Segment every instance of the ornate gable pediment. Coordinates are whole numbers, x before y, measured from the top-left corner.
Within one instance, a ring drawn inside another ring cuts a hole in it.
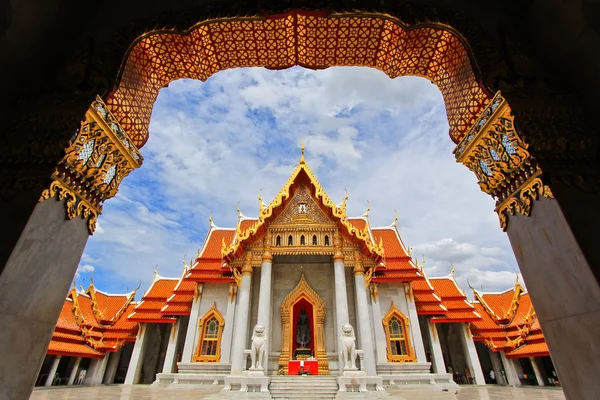
[[[298,188],[282,213],[276,219],[272,221],[270,225],[280,226],[287,225],[306,225],[315,224],[324,225],[335,224],[335,221],[328,217],[318,204],[305,185],[303,185]]]

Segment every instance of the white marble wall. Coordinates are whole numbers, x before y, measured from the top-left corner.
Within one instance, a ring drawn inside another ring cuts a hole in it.
[[[227,315],[229,292],[229,283],[208,283],[203,286],[202,296],[199,307],[198,320],[194,323],[197,328],[200,319],[211,309],[214,303],[225,320],[227,320]],[[201,333],[196,329],[194,344],[192,354],[195,350]],[[222,341],[222,347],[226,344]],[[223,353],[223,349],[221,349],[221,354]]]

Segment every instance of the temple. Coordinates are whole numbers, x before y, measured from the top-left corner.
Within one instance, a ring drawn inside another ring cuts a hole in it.
[[[155,271],[154,280],[138,304],[133,301],[136,292],[120,296],[104,294],[91,285],[85,292],[72,289],[65,302],[37,384],[72,384],[82,371],[86,371],[80,383],[152,383],[159,385],[212,384],[218,390],[255,391],[274,398],[283,396],[291,375],[307,375],[332,395],[356,391],[376,393],[410,387],[454,388],[458,384],[559,384],[531,300],[517,281],[514,288],[502,293],[485,293],[473,289],[474,301],[470,301],[454,277],[454,269],[448,277],[427,277],[423,264],[414,260],[401,238],[395,221],[386,227],[371,227],[368,208],[362,216],[348,217],[346,211],[347,195],[339,204],[332,201],[306,163],[303,148],[301,159],[276,197],[268,205],[259,197],[259,217],[247,217],[239,210],[235,228],[217,227],[211,218],[207,236],[195,259],[185,262],[180,278],[163,278]]]

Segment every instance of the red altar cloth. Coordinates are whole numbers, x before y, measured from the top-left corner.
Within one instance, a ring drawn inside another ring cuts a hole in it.
[[[308,371],[312,375],[318,375],[318,360],[303,360],[305,361],[297,360],[290,360],[288,363],[288,375],[299,375],[300,367],[302,362],[304,371]]]

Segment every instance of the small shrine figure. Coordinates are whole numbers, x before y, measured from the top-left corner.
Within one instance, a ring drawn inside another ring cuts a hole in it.
[[[306,309],[303,307],[297,321],[296,342],[301,348],[305,348],[310,344],[311,340],[311,334],[310,330],[309,317],[306,313]]]

